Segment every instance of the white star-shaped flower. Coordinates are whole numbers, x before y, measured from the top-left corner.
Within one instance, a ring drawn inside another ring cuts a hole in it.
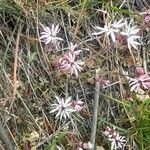
[[[125,145],[125,143],[126,141],[124,136],[121,136],[117,133],[115,138],[108,138],[109,141],[111,141],[111,150],[118,150],[116,149],[120,148],[122,149]]]
[[[127,37],[127,42],[129,50],[131,50],[131,46],[132,47],[136,49],[138,49],[138,45],[142,45],[138,42],[137,43],[138,38],[139,40],[140,38],[141,37],[136,34],[141,30],[136,26],[132,26],[131,28],[131,25],[133,21],[131,20],[129,24],[126,23],[125,27],[125,31],[121,32],[121,34]]]
[[[55,96],[55,97],[57,101],[57,103],[51,105],[52,111],[51,109],[50,113],[54,113],[57,112],[56,116],[55,117],[55,118],[59,118],[61,122],[62,118],[64,118],[66,120],[68,118],[70,118],[70,114],[75,111],[71,106],[73,104],[69,101],[71,101],[71,97],[70,97],[65,100],[62,98],[57,97],[59,96]]]
[[[70,75],[75,74],[77,77],[79,73],[80,72],[84,69],[82,67],[84,64],[85,63],[81,60],[76,60],[75,61],[76,57],[75,53],[68,52],[65,56],[64,61],[62,61],[61,65],[61,69],[67,71],[71,73],[72,74]]]
[[[103,33],[106,33],[108,37],[110,35],[111,38],[114,43],[116,40],[115,33],[118,32],[119,32],[119,28],[123,27],[125,24],[126,23],[121,22],[124,20],[122,19],[117,22],[115,20],[115,22],[111,24],[111,22],[107,25],[103,26],[105,27],[100,27],[96,26],[95,28],[101,31],[93,33],[93,35],[99,35]]]
[[[125,145],[126,141],[124,136],[119,136],[121,135],[117,132],[115,127],[111,128],[110,127],[106,127],[106,130],[103,132],[108,139],[111,143],[111,150],[117,150],[119,147],[119,149],[123,149]]]
[[[43,30],[41,33],[40,40],[41,40],[46,44],[47,44],[51,43],[56,44],[57,41],[61,41],[64,39],[57,37],[58,32],[59,34],[60,28],[59,30],[59,25],[55,26],[54,25],[53,23],[51,28],[50,28],[43,25],[42,24]]]

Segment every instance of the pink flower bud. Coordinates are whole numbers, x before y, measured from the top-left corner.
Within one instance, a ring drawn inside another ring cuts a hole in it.
[[[56,59],[51,62],[53,63],[51,63],[54,68],[58,68],[62,65],[61,64],[62,59]]]
[[[118,32],[115,33],[116,40],[120,42],[121,41],[123,40],[123,35],[122,35]]]
[[[137,76],[140,76],[144,74],[145,73],[143,67],[138,67],[140,66],[136,67],[136,72]]]
[[[148,22],[150,21],[150,15],[146,15],[144,18],[145,21]]]
[[[71,105],[75,111],[79,111],[78,112],[82,110],[84,102],[80,101],[82,100],[76,100],[78,101],[74,100],[71,102]]]
[[[147,23],[148,22],[150,21],[150,10],[149,8],[146,12],[146,14],[144,15],[144,19]]]

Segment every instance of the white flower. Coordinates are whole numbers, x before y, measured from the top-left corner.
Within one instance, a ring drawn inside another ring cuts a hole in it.
[[[120,28],[124,26],[125,24],[126,23],[122,23],[123,19],[119,20],[118,22],[114,22],[112,25],[111,22],[107,25],[106,25],[103,27],[105,28],[99,27],[96,26],[95,28],[101,31],[100,32],[96,32],[92,34],[94,35],[99,35],[103,33],[106,33],[108,37],[110,35],[113,42],[115,42],[116,41],[115,32],[119,32],[119,29],[117,28]]]
[[[78,61],[75,60],[76,56],[74,53],[68,52],[65,56],[64,61],[62,61],[61,65],[61,69],[67,71],[68,71],[72,74],[70,75],[75,74],[77,76],[78,76],[78,72],[80,72],[84,69],[80,66],[83,66],[84,64],[85,63],[81,60],[76,60]]]
[[[138,39],[141,37],[136,35],[139,31],[140,29],[137,28],[137,26],[132,26],[131,28],[131,25],[133,21],[131,20],[129,24],[126,23],[125,28],[125,32],[121,32],[121,34],[127,36],[127,42],[129,50],[131,50],[131,46],[136,49],[138,49],[138,47],[136,46],[141,45],[138,41],[137,43],[137,39]]]
[[[114,129],[116,128],[112,128],[106,127],[106,130],[102,133],[106,134],[104,135],[107,136],[108,140],[111,141],[111,150],[115,150],[113,149],[117,150],[119,148],[123,149],[125,145],[126,141],[124,136],[120,136],[119,133]]]
[[[58,32],[59,34],[60,28],[59,30],[59,25],[58,25],[55,27],[53,23],[51,28],[47,27],[46,27],[43,25],[42,24],[43,30],[41,33],[40,40],[44,40],[42,41],[46,43],[44,44],[53,43],[55,44],[58,40],[62,41],[63,39],[56,36],[57,34]]]
[[[71,64],[69,64],[70,68],[71,75],[74,74],[77,76],[78,76],[78,72],[80,72],[84,69],[80,66],[83,66],[84,64],[85,63],[81,60],[77,60],[79,61],[75,61]]]
[[[70,100],[71,102],[71,97],[70,97],[65,100],[62,98],[60,98],[56,96],[55,95],[57,102],[56,104],[52,104],[51,106],[52,110],[51,109],[50,113],[58,112],[57,113],[55,118],[57,118],[59,117],[60,121],[61,121],[63,117],[66,121],[67,118],[70,118],[70,114],[75,111],[74,110],[74,109],[71,108],[71,104]]]
[[[67,62],[63,62],[63,64],[61,68],[64,70],[69,71],[71,75],[73,74],[77,75],[75,76],[78,77],[79,73],[80,72],[84,69],[80,66],[84,65],[84,62],[80,60],[76,61],[72,62],[74,63],[69,63],[66,61]]]
[[[124,136],[120,136],[119,133],[117,133],[115,138],[108,138],[109,141],[111,141],[111,150],[114,150],[115,148],[115,150],[119,148],[124,149],[122,148],[126,145],[125,144],[126,141]]]

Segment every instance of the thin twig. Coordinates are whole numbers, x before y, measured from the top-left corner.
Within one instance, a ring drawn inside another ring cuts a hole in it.
[[[91,134],[90,141],[93,146],[92,150],[94,150],[96,136],[97,122],[97,118],[98,112],[99,102],[100,88],[100,83],[97,81],[96,80],[95,87],[95,96],[94,103],[93,118],[92,125]]]

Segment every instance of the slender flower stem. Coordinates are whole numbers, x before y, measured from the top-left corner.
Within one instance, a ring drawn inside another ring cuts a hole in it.
[[[97,121],[98,108],[99,106],[99,97],[100,93],[99,95],[100,91],[100,85],[99,81],[96,81],[95,86],[95,97],[94,104],[93,117],[92,126],[91,133],[90,142],[93,146],[94,147],[90,150],[94,150],[96,135]]]

